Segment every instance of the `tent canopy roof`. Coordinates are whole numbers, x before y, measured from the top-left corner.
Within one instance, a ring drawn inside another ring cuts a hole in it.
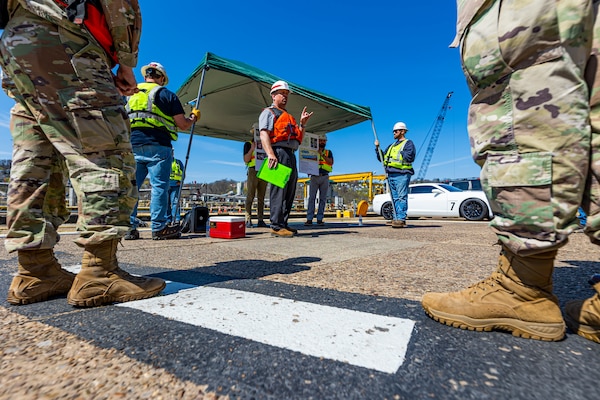
[[[244,63],[219,57],[211,53],[206,53],[205,58],[176,92],[188,112],[197,99],[203,71],[205,71],[199,108],[202,114],[201,119],[195,125],[193,134],[239,141],[250,140],[252,124],[258,122],[258,117],[262,110],[272,104],[270,88],[273,83],[281,78],[258,69]],[[303,107],[307,106],[307,111],[314,113],[307,125],[307,132],[323,134],[337,130],[371,119],[371,112],[369,107],[352,104],[287,81],[292,92],[286,110],[299,119]]]

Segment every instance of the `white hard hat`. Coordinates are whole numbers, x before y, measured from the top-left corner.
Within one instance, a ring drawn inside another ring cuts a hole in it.
[[[273,83],[273,85],[271,87],[270,94],[278,90],[287,90],[291,92],[289,88],[289,86],[287,82],[280,80]]]
[[[408,131],[408,130],[405,123],[403,122],[396,122],[393,127],[393,131],[402,129]]]
[[[168,76],[164,67],[160,63],[156,62],[152,62],[142,67],[141,70],[142,75],[145,76],[148,69],[153,69],[161,73],[165,78],[165,80],[163,86],[166,86],[168,83]]]

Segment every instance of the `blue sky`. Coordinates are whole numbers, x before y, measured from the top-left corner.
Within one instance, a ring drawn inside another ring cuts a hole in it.
[[[378,137],[384,147],[393,141],[391,129],[396,121],[404,121],[409,129],[407,137],[413,140],[418,151],[414,169],[418,172],[429,142],[427,138],[448,92],[454,92],[439,139],[425,178],[462,178],[479,176],[479,167],[472,161],[466,129],[467,108],[471,98],[460,67],[458,50],[447,47],[454,37],[456,14],[455,3],[451,1],[421,2],[391,0],[363,2],[361,7],[358,2],[339,3],[309,0],[259,4],[254,2],[200,2],[189,0],[178,0],[174,7],[158,6],[154,2],[141,1],[143,29],[137,77],[141,80],[140,66],[156,60],[165,66],[170,80],[168,87],[175,92],[194,70],[208,50],[219,56],[244,62],[288,80],[347,101],[370,107]],[[242,143],[195,136],[192,145],[186,181],[211,182],[221,179],[245,180],[245,169],[242,158]],[[365,122],[330,134],[328,144],[335,156],[334,174],[365,172],[383,173],[382,165],[375,158],[371,122]],[[9,110],[13,103],[6,95],[0,95],[0,158],[10,158],[12,142],[8,128]],[[174,145],[176,157],[184,160],[190,136],[183,133]],[[291,94],[289,102],[302,101]]]

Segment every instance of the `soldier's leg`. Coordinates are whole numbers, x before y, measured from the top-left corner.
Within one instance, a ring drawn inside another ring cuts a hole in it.
[[[69,220],[71,212],[66,206],[67,190],[67,171],[64,160],[58,153],[54,161],[55,161],[51,167],[50,175],[48,185],[48,189],[44,203],[44,212],[45,218],[51,222],[57,228]]]
[[[2,55],[5,70],[11,76],[20,95],[17,99],[33,116],[54,148],[65,158],[71,182],[77,194],[79,206],[78,230],[83,231],[76,242],[83,246],[122,236],[127,230],[129,215],[138,193],[131,183],[135,166],[129,138],[129,126],[122,99],[114,85],[111,71],[101,50],[89,42],[81,32],[69,32],[18,7],[2,37],[3,50]],[[23,39],[32,37],[40,40],[35,42]],[[53,60],[50,68],[47,60]]]
[[[18,105],[13,108],[11,115],[11,132],[13,139],[13,158],[7,203],[7,224],[9,228],[5,242],[7,251],[18,251],[18,268],[9,288],[7,299],[13,305],[28,304],[45,300],[53,296],[66,294],[72,286],[75,275],[63,270],[54,255],[53,248],[58,240],[57,227],[69,217],[65,205],[64,172],[60,166],[60,162],[51,144],[46,139],[34,120],[28,117],[23,109]]]
[[[482,166],[482,182],[496,216],[491,224],[502,246],[497,269],[489,278],[458,293],[425,294],[422,303],[427,313],[435,319],[451,326],[484,331],[495,329],[508,330],[516,336],[545,340],[560,340],[564,334],[564,325],[556,297],[552,293],[552,278],[553,264],[557,249],[566,243],[568,235],[577,225],[575,214],[580,203],[587,172],[590,139],[588,93],[583,74],[591,43],[591,2],[581,2],[580,7],[562,9],[565,3],[558,2],[553,8],[541,0],[527,2],[495,3],[473,24],[463,42],[463,66],[474,94],[469,116],[469,133],[475,158]],[[509,31],[521,34],[508,35]]]
[[[8,190],[7,209],[7,225],[9,229],[5,241],[6,248],[9,252],[26,249],[52,249],[57,241],[56,226],[49,216],[53,213],[52,207],[58,215],[57,219],[64,216],[57,206],[48,204],[47,200],[53,203],[61,190],[57,186],[57,177],[52,175],[57,173],[58,161],[55,151],[52,145],[47,139],[35,121],[13,112],[11,116],[11,133],[13,140],[13,150],[11,176]],[[64,210],[65,197],[63,188],[62,205]]]
[[[586,69],[586,78],[591,91],[590,100],[590,118],[592,131],[591,138],[590,165],[582,205],[587,215],[587,220],[585,230],[593,243],[600,244],[600,67],[600,56],[599,52],[600,46],[600,18],[598,18],[598,2],[595,2],[594,14],[596,18],[594,26],[594,36],[593,51]],[[565,307],[566,323],[572,331],[590,340],[600,343],[600,284],[596,283],[593,288],[595,292],[593,296],[585,300],[577,300],[567,303]]]
[[[256,175],[256,171],[254,167],[249,167],[247,173],[247,194],[245,202],[245,219],[247,227],[251,227],[252,207],[253,201],[255,197],[257,186],[258,179]]]
[[[264,218],[265,198],[268,182],[257,178],[257,209],[258,227],[265,227]]]
[[[113,301],[122,301],[153,296],[164,286],[164,281],[152,278],[134,278],[118,268],[115,242],[127,232],[131,211],[138,193],[132,184],[135,164],[129,140],[129,125],[122,98],[116,89],[104,51],[86,38],[87,31],[66,30],[17,7],[3,32],[0,47],[2,67],[12,79],[16,88],[16,100],[28,109],[53,147],[65,158],[70,178],[79,200],[78,230],[82,232],[75,242],[85,248],[82,269],[69,292],[69,303],[77,305],[95,305]],[[120,281],[123,285],[114,285],[114,281]]]

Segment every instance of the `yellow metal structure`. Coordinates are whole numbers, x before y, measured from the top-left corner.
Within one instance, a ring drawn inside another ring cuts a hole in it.
[[[361,172],[359,173],[346,174],[334,175],[329,175],[329,180],[337,183],[340,182],[345,182],[364,181],[368,183],[369,202],[372,202],[374,196],[373,189],[373,182],[380,182],[384,185],[386,177],[383,174],[375,175],[371,172]],[[304,197],[307,198],[307,187],[306,183],[311,179],[309,178],[299,178],[298,183],[304,184]]]

